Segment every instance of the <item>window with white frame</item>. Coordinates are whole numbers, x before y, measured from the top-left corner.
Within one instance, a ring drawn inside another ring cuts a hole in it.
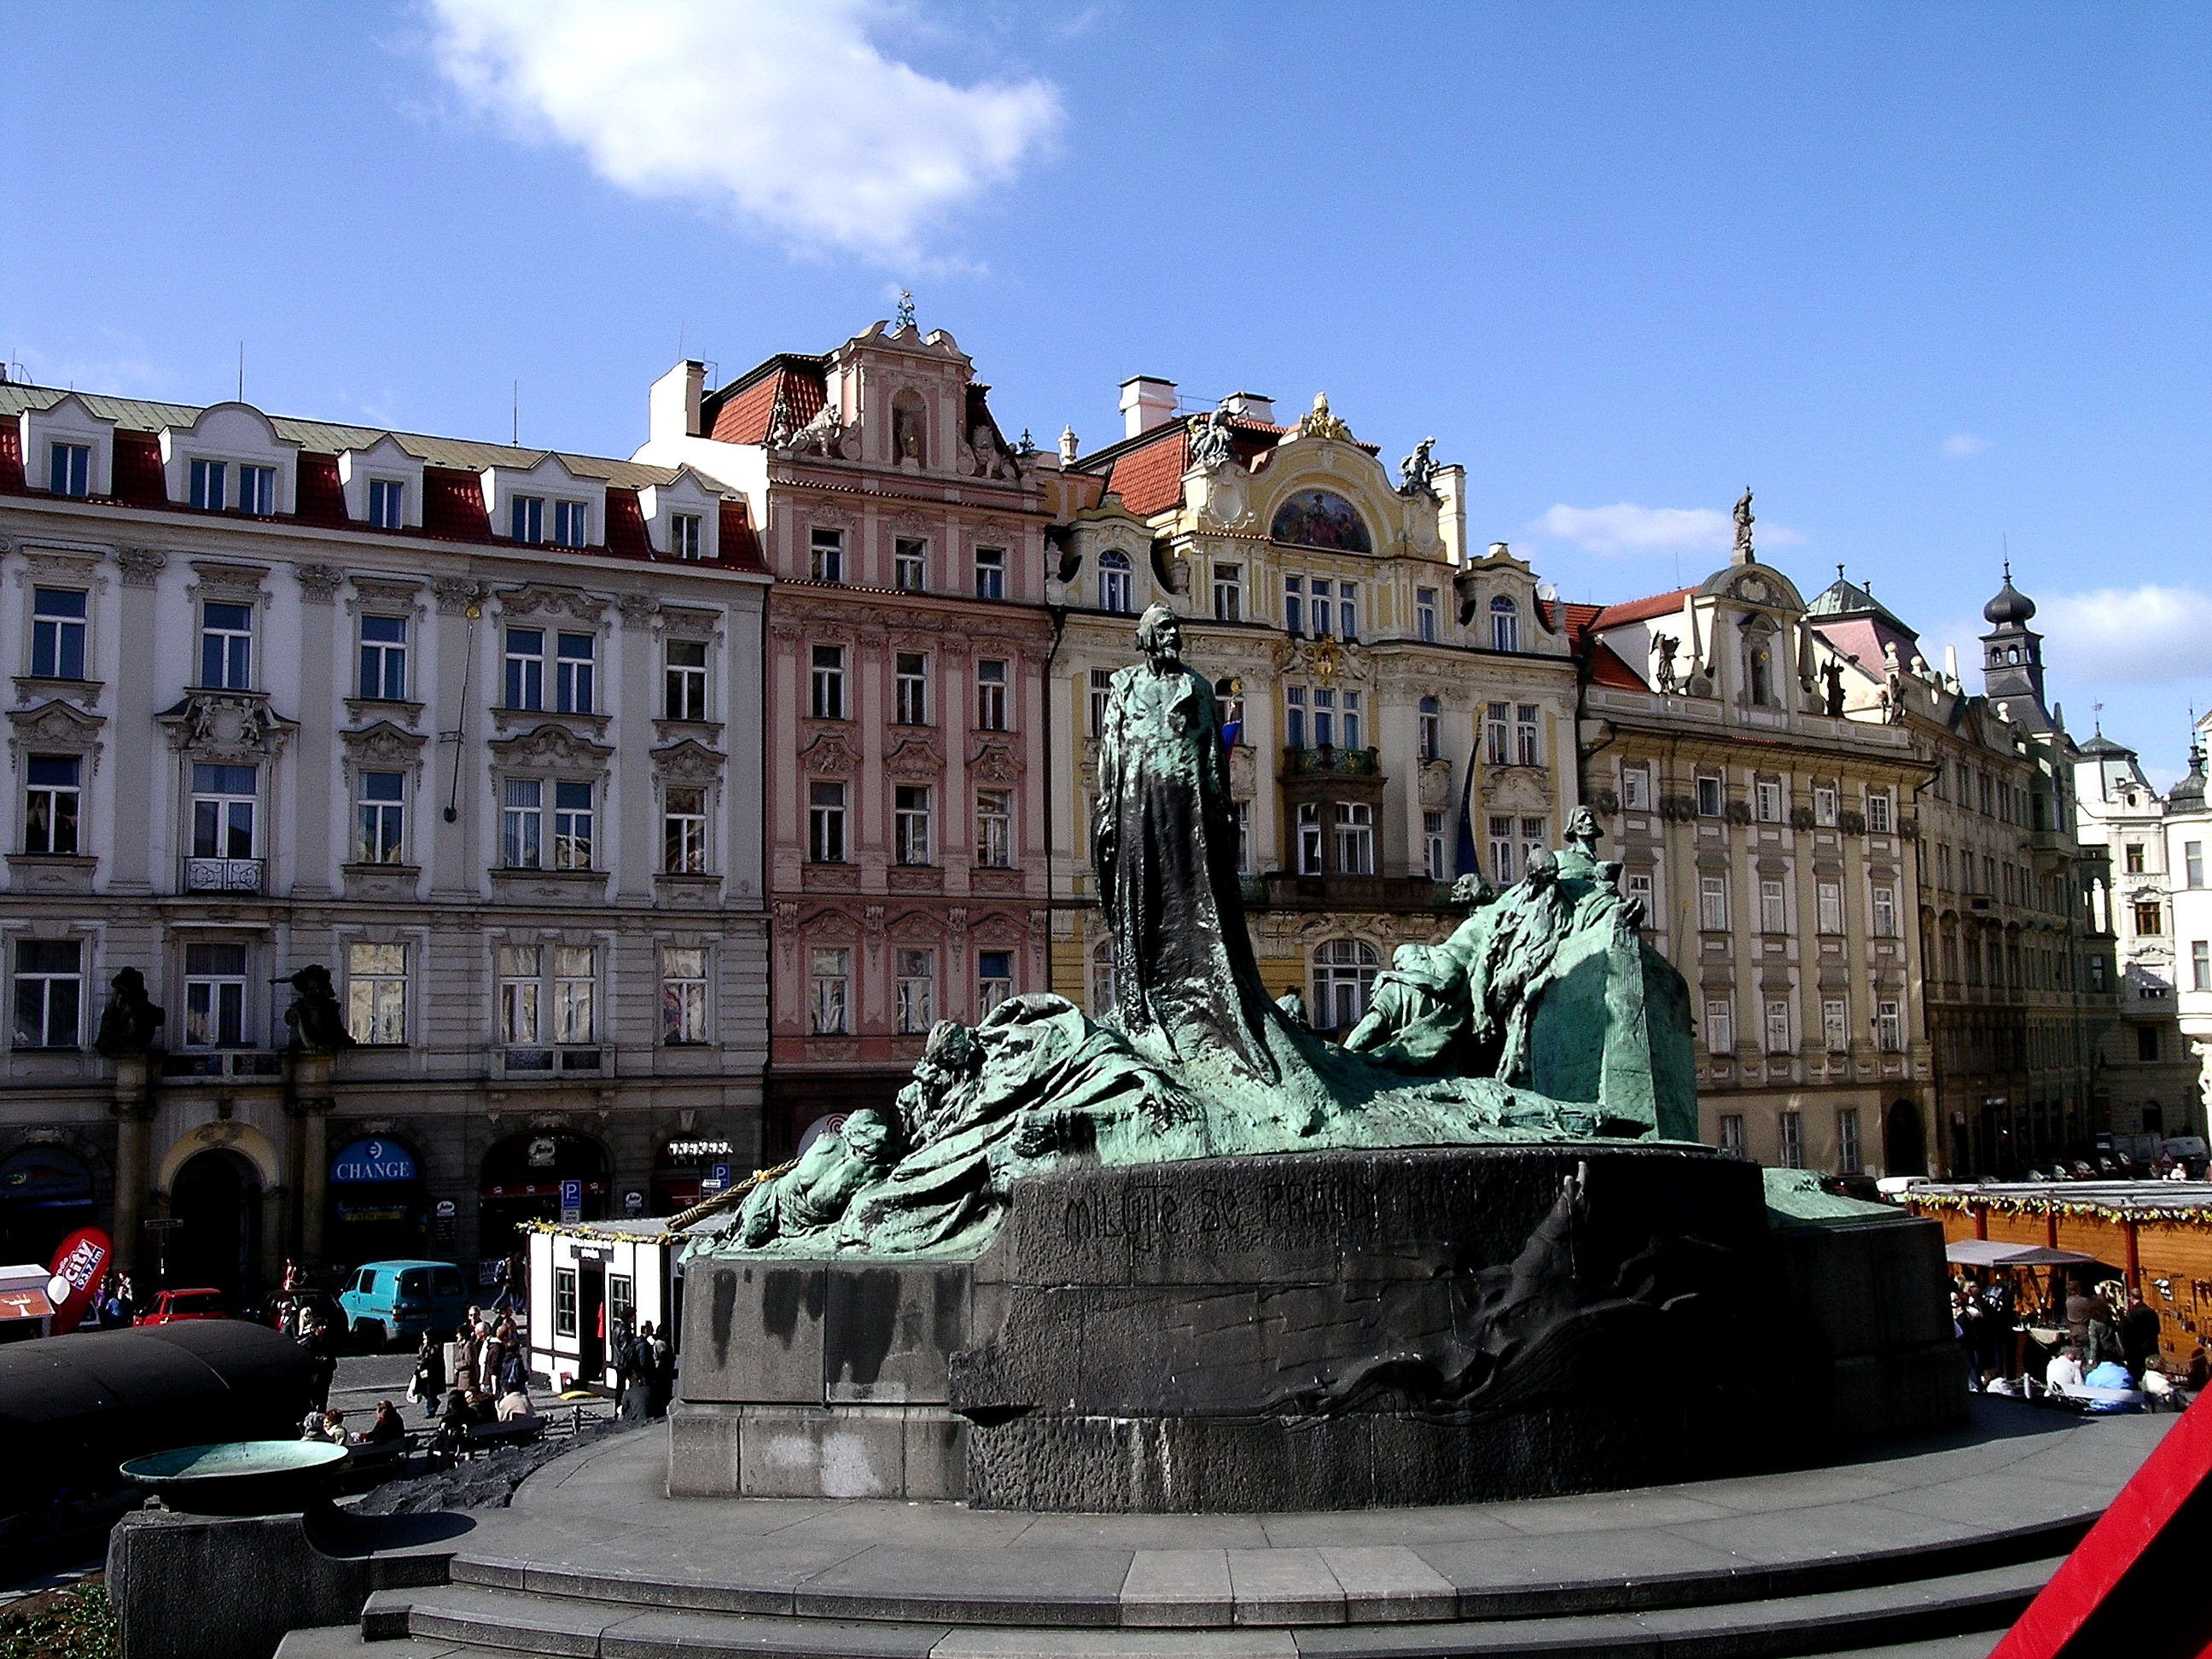
[[[1336,802],[1334,807],[1337,871],[1345,875],[1366,875],[1373,873],[1374,826],[1372,805],[1361,802]]]
[[[1350,580],[1339,583],[1338,617],[1338,636],[1346,641],[1356,641],[1358,637],[1357,607],[1358,603],[1357,585]]]
[[[189,1048],[234,1048],[245,1047],[245,1006],[248,979],[247,945],[228,942],[188,943],[184,948],[185,1004],[183,1045]]]
[[[1416,587],[1415,592],[1415,611],[1416,635],[1422,642],[1436,642],[1438,638],[1439,589],[1431,587]]]
[[[543,867],[545,781],[535,778],[509,778],[503,782],[501,803],[501,857],[503,866],[514,869],[535,869]]]
[[[661,950],[661,1040],[669,1047],[706,1043],[708,1012],[707,951],[703,946],[664,945]]]
[[[1088,703],[1088,732],[1092,738],[1103,737],[1111,695],[1111,670],[1094,668],[1089,671],[1087,678]]]
[[[1242,621],[1243,590],[1243,568],[1241,563],[1217,562],[1212,567],[1212,580],[1213,615],[1217,622],[1235,623]]]
[[[544,540],[544,501],[543,497],[517,495],[512,497],[510,502],[510,540],[526,544],[541,544]]]
[[[1519,647],[1519,617],[1517,606],[1512,599],[1501,595],[1493,598],[1489,604],[1491,627],[1491,647],[1493,651],[1506,653],[1518,652]]]
[[[1621,771],[1621,799],[1624,809],[1633,811],[1650,811],[1653,798],[1650,770],[1646,765],[1626,765]]]
[[[1284,579],[1283,621],[1285,631],[1295,636],[1303,634],[1304,626],[1304,588],[1303,576],[1285,575]]]
[[[403,943],[354,941],[346,945],[346,986],[348,1030],[356,1042],[365,1046],[404,1046],[407,1041],[407,946]]]
[[[1008,727],[1008,663],[1003,659],[983,659],[977,660],[975,720],[977,729],[987,731],[1006,731]]]
[[[400,864],[404,862],[404,774],[394,771],[363,770],[356,775],[356,831],[353,861],[361,864]]]
[[[246,860],[257,857],[258,767],[195,763],[191,768],[192,852],[195,858]]]
[[[1781,786],[1778,781],[1759,780],[1753,782],[1754,816],[1759,822],[1774,823],[1781,822],[1783,817],[1783,798]]]
[[[542,1027],[542,967],[544,947],[537,945],[504,945],[497,949],[499,1035],[502,1045],[530,1047],[539,1043]]]
[[[73,1049],[80,1047],[82,996],[82,941],[24,939],[15,945],[14,1046],[18,1048]]]
[[[1740,1158],[1746,1157],[1745,1120],[1741,1113],[1720,1114],[1717,1118],[1719,1148],[1723,1152]]]
[[[704,544],[702,515],[678,513],[669,515],[669,553],[672,558],[690,562],[700,561],[703,558]]]
[[[694,875],[708,872],[707,791],[703,787],[669,785],[663,789],[661,869],[666,873]]]
[[[810,533],[811,574],[813,580],[826,583],[842,583],[844,577],[845,533],[842,529],[819,526],[811,529]]]
[[[1822,934],[1840,934],[1844,930],[1843,889],[1839,882],[1821,880],[1816,883],[1816,930]]]
[[[1698,815],[1704,817],[1721,817],[1724,811],[1724,793],[1723,781],[1717,775],[1700,775],[1695,778],[1695,798]]]
[[[1517,870],[1516,820],[1510,817],[1491,816],[1487,823],[1488,854],[1491,878],[1497,885],[1503,886],[1515,881]]]
[[[596,1018],[597,946],[556,945],[552,950],[552,1001],[555,1043],[567,1045],[591,1044],[598,1041]]]
[[[55,441],[49,444],[48,488],[51,494],[62,496],[83,497],[89,494],[91,450],[87,445]]]
[[[839,720],[845,719],[845,652],[841,645],[814,645],[811,652],[810,713],[814,719]]]
[[[1318,638],[1332,636],[1335,633],[1334,591],[1333,580],[1316,578],[1309,578],[1310,611],[1312,633]]]
[[[997,788],[978,789],[975,797],[976,863],[987,868],[1010,868],[1012,863],[1012,792]]]
[[[1822,1000],[1823,1046],[1832,1054],[1847,1053],[1849,1047],[1848,1000],[1839,998],[1828,998]]]
[[[2191,989],[2196,992],[2212,992],[2212,941],[2200,939],[2192,941],[2191,948]]]
[[[544,629],[509,627],[503,631],[503,708],[513,710],[535,711],[544,708],[544,655],[545,635]]]
[[[1319,803],[1299,803],[1297,811],[1297,847],[1299,874],[1317,876],[1324,871],[1322,831]]]
[[[556,635],[556,705],[558,712],[588,714],[596,712],[595,686],[596,638],[595,635],[562,632]]]
[[[34,855],[76,856],[81,848],[82,757],[77,756],[32,754],[25,757],[24,854]]]
[[[1626,872],[1622,879],[1622,890],[1626,897],[1641,904],[1643,919],[1639,925],[1646,928],[1656,927],[1660,920],[1656,913],[1653,873],[1647,872]]]
[[[819,1036],[846,1036],[849,1029],[849,993],[851,951],[840,947],[815,947],[809,951],[809,988],[808,1027],[811,1035]]]
[[[2205,861],[2203,841],[2191,840],[2184,842],[2184,860],[2185,885],[2190,889],[2202,889],[2205,884]]]
[[[894,788],[894,855],[896,863],[904,866],[927,866],[932,862],[933,835],[931,788],[927,786],[899,785]]]
[[[1362,706],[1362,694],[1357,690],[1346,689],[1341,694],[1342,709],[1343,746],[1349,750],[1364,748]]]
[[[977,953],[977,1012],[980,1017],[1007,1000],[1013,994],[1013,952],[1004,950],[983,950]]]
[[[927,724],[927,657],[924,653],[897,652],[894,653],[894,722],[900,725],[920,726]]]
[[[1872,929],[1875,938],[1896,938],[1898,932],[1898,919],[1894,887],[1877,883],[1872,889]]]
[[[82,589],[34,587],[30,674],[35,678],[82,680],[87,678],[88,652],[88,593]]]
[[[556,781],[554,784],[554,869],[586,870],[592,868],[594,848],[594,819],[593,786],[587,781]]]
[[[1834,785],[1816,784],[1813,790],[1814,823],[1820,827],[1835,827],[1838,820],[1838,792]]]
[[[1417,744],[1419,757],[1424,762],[1441,758],[1441,710],[1439,700],[1431,696],[1419,698],[1417,708]]]
[[[199,686],[207,689],[249,690],[252,684],[252,605],[210,600],[201,604]]]
[[[1442,811],[1428,811],[1423,812],[1423,839],[1425,867],[1431,881],[1441,882],[1446,879],[1449,869],[1445,814]]]
[[[894,586],[901,591],[919,592],[926,590],[927,580],[927,542],[925,538],[901,537],[894,539]]]
[[[1094,1021],[1102,1019],[1115,1009],[1115,970],[1111,942],[1105,941],[1094,947],[1091,955],[1089,988],[1089,1011]]]
[[[1006,570],[1006,550],[1002,548],[978,546],[975,550],[974,568],[975,596],[983,599],[1002,599],[1005,596]]]
[[[1522,867],[1524,872],[1532,866],[1539,854],[1547,851],[1549,843],[1548,820],[1543,817],[1524,817],[1521,820],[1522,849]]]
[[[190,505],[198,510],[221,511],[228,506],[228,465],[222,462],[196,459],[189,464]]]
[[[1235,677],[1224,677],[1214,681],[1217,719],[1224,744],[1232,747],[1242,745],[1244,710],[1242,680]]]
[[[1782,879],[1762,878],[1759,883],[1759,924],[1761,932],[1769,934],[1781,934],[1787,933],[1785,887]]]
[[[1881,1051],[1893,1053],[1901,1050],[1903,1041],[1903,1024],[1899,1001],[1877,1000],[1875,1025],[1878,1047]]]
[[[1300,686],[1285,686],[1283,691],[1285,704],[1285,729],[1286,745],[1295,750],[1308,747],[1308,714],[1306,689]]]
[[[408,621],[404,617],[371,615],[359,618],[357,696],[365,701],[405,701],[408,684]]]
[[[368,520],[371,527],[395,531],[404,528],[405,522],[405,484],[404,481],[373,477],[368,481],[367,494]]]
[[[1836,1124],[1837,1146],[1837,1171],[1840,1174],[1860,1174],[1863,1168],[1859,1110],[1854,1107],[1838,1108]]]
[[[1869,790],[1865,797],[1868,832],[1875,834],[1889,834],[1893,828],[1892,798],[1887,792]]]
[[[847,830],[847,786],[843,781],[816,780],[809,782],[809,859],[811,862],[836,864],[846,861],[848,841]]]
[[[1314,687],[1309,689],[1306,695],[1311,707],[1313,742],[1316,748],[1333,749],[1337,744],[1337,692],[1331,687]]]
[[[1769,998],[1765,1002],[1765,1039],[1766,1053],[1777,1054],[1788,1054],[1794,1047],[1791,1034],[1790,1005],[1787,1000]]]
[[[1315,1024],[1322,1030],[1344,1031],[1358,1024],[1366,1013],[1379,966],[1379,956],[1373,946],[1359,940],[1339,939],[1322,942],[1314,952],[1312,1007]]]
[[[896,1030],[902,1035],[923,1035],[929,1031],[935,1019],[935,952],[930,949],[901,948],[895,951],[895,1006]]]
[[[1802,1112],[1784,1109],[1778,1115],[1781,1167],[1794,1170],[1805,1168]]]
[[[1251,837],[1251,802],[1248,799],[1238,799],[1232,802],[1237,830],[1237,867],[1240,875],[1252,874]]]
[[[664,719],[682,721],[705,721],[708,718],[708,644],[702,641],[672,639],[664,641]]]
[[[1729,927],[1727,878],[1723,875],[1700,875],[1699,881],[1699,927],[1702,932],[1726,932]]]
[[[579,1272],[577,1268],[556,1267],[553,1276],[553,1325],[555,1335],[573,1338],[578,1334],[580,1323]]]
[[[1516,757],[1517,764],[1531,767],[1540,766],[1542,763],[1539,707],[1535,705],[1516,705]]]
[[[1486,704],[1484,720],[1485,755],[1486,763],[1494,766],[1508,765],[1511,759],[1510,716],[1510,706],[1504,702],[1493,702]]]
[[[276,471],[273,466],[241,464],[238,468],[238,510],[244,514],[268,517],[275,513]]]
[[[1723,999],[1708,999],[1705,1005],[1705,1042],[1709,1054],[1717,1057],[1728,1057],[1733,1054],[1735,1042],[1733,1026],[1733,1008],[1730,1002]]]

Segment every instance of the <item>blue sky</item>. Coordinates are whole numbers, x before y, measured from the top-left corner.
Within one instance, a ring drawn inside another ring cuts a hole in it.
[[[1302,406],[1316,391],[1393,459],[1425,434],[1469,471],[1473,534],[1510,542],[1573,599],[1627,599],[1696,578],[1722,556],[1725,508],[1753,485],[1767,553],[1814,592],[1842,562],[1939,647],[1972,635],[2006,549],[2051,629],[2054,691],[2084,733],[2093,703],[2160,775],[2179,769],[2189,705],[2212,702],[2212,9],[2174,5],[1028,5],[676,0],[428,0],[422,5],[41,6],[5,0],[9,96],[0,106],[1,353],[40,380],[198,402],[230,395],[243,340],[247,398],[271,410],[501,439],[518,380],[524,441],[622,455],[642,438],[645,386],[683,350],[732,374],[775,349],[822,350],[888,311],[901,286],[973,355],[1007,429],[1115,436],[1116,383],[1135,372],[1174,378],[1194,407],[1244,387]]]

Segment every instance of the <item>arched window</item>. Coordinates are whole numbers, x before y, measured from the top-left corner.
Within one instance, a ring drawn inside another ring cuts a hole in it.
[[[1127,555],[1108,549],[1100,554],[1098,562],[1099,601],[1101,609],[1109,612],[1127,614],[1133,610],[1132,564]]]
[[[1501,594],[1490,601],[1492,648],[1500,652],[1518,652],[1518,611],[1515,600]]]
[[[1339,939],[1322,942],[1314,952],[1312,1022],[1318,1030],[1346,1032],[1364,1016],[1380,963],[1376,948],[1358,940]]]

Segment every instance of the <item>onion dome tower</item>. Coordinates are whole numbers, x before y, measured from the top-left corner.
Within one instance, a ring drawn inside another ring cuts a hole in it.
[[[2042,636],[2027,626],[2037,613],[2034,602],[2014,586],[2007,561],[2002,588],[1984,608],[1984,617],[1992,626],[1992,631],[1981,636],[1985,648],[1983,669],[1984,692],[1992,702],[2001,706],[2015,726],[2032,732],[2048,732],[2053,726],[2045,705],[2044,667],[2041,653]]]

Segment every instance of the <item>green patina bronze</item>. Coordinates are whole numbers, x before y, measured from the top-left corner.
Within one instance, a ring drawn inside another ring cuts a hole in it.
[[[1376,983],[1370,1012],[1340,1047],[1324,1041],[1265,994],[1243,919],[1226,757],[1211,682],[1182,664],[1177,619],[1155,605],[1136,630],[1144,660],[1114,675],[1100,745],[1098,805],[1091,831],[1099,892],[1113,938],[1116,1006],[1103,1023],[1049,994],[1012,998],[973,1028],[939,1023],[896,1112],[857,1111],[787,1172],[753,1188],[740,1210],[695,1237],[693,1256],[779,1253],[969,1256],[987,1244],[1013,1180],[1068,1161],[1126,1165],[1237,1154],[1489,1143],[1695,1139],[1696,1113],[1687,989],[1680,974],[1640,938],[1640,907],[1618,890],[1619,865],[1597,860],[1595,820],[1579,811],[1558,854],[1540,854],[1523,880],[1498,895],[1470,878],[1458,889],[1468,918],[1441,944],[1403,946]]]

